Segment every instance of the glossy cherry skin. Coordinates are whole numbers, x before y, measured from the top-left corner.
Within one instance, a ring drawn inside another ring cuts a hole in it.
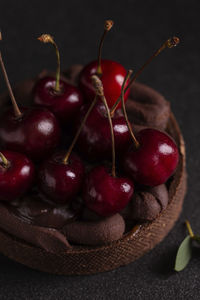
[[[120,97],[122,85],[127,72],[125,68],[120,64],[114,61],[104,59],[101,63],[102,73],[101,80],[103,85],[104,91],[105,96],[109,107],[111,108],[119,97]],[[95,98],[95,93],[94,88],[91,81],[91,76],[96,74],[98,64],[97,61],[93,61],[84,67],[80,74],[79,79],[80,87],[84,94],[87,100],[91,102]],[[124,97],[126,101],[131,90],[127,90]],[[120,103],[119,105],[118,107],[120,107]]]
[[[33,99],[35,104],[45,107],[52,111],[56,116],[63,124],[68,123],[73,120],[83,103],[83,98],[81,93],[78,88],[60,79],[60,83],[61,93],[56,93],[54,89],[55,85],[55,78],[51,77],[45,77],[37,81],[33,91]]]
[[[102,102],[98,102],[91,112],[86,122],[83,127],[78,140],[78,145],[77,149],[79,149],[81,154],[83,154],[86,159],[91,160],[107,159],[111,157],[112,153],[112,145],[110,128],[104,104]],[[116,155],[118,156],[122,155],[131,144],[131,137],[127,127],[126,122],[120,110],[117,110],[112,120],[113,127],[114,131]],[[88,108],[87,106],[82,107],[80,114],[78,118],[77,128],[79,127],[84,116]]]
[[[37,160],[43,159],[45,157],[58,145],[60,138],[60,129],[59,124],[53,113],[46,109],[40,108],[21,108],[22,118],[18,119],[14,116],[13,109],[10,109],[6,112],[4,114],[0,121],[0,144],[6,149],[23,153],[32,159]]]
[[[67,153],[61,152],[57,152],[51,156],[51,157],[42,164],[39,170],[38,183],[41,191],[48,197],[53,201],[60,204],[65,204],[73,200],[77,195],[81,189],[84,176],[84,166],[80,158],[76,155],[72,153],[70,156],[68,164],[64,164],[63,160],[66,154]]]
[[[1,158],[0,159],[0,201],[5,201],[9,202],[21,196],[30,188],[34,178],[34,166],[30,159],[28,159],[25,155],[15,152],[6,150],[1,152],[9,162],[7,167],[3,166]]]
[[[126,172],[132,179],[140,184],[150,186],[156,186],[165,183],[169,177],[173,174],[177,166],[179,159],[179,154],[178,149],[175,143],[171,137],[165,133],[155,129],[148,128],[140,131],[137,136],[137,139],[140,145],[136,151],[132,146],[124,156],[124,167]]]
[[[112,177],[104,166],[98,166],[93,169],[88,175],[85,182],[84,186],[83,197],[85,204],[88,208],[96,213],[101,216],[107,217],[119,212],[124,209],[131,199],[134,191],[134,187],[133,183],[130,179],[121,177],[117,178]]]

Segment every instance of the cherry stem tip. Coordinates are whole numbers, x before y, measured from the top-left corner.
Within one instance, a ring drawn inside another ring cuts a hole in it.
[[[6,157],[0,152],[0,158],[3,164],[3,166],[7,167],[9,164],[9,163]]]
[[[37,38],[38,40],[44,43],[54,43],[54,39],[53,36],[52,36],[49,34],[42,34],[41,36]]]
[[[171,38],[166,41],[168,49],[169,48],[175,47],[180,43],[180,39],[179,38],[174,36],[174,37]]]
[[[109,31],[110,31],[114,24],[113,20],[106,20],[104,26],[104,30]]]

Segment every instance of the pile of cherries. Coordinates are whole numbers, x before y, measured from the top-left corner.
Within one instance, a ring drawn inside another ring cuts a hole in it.
[[[179,154],[176,144],[168,134],[152,128],[143,129],[135,137],[128,119],[125,103],[128,98],[131,84],[141,72],[145,65],[131,78],[132,72],[127,72],[122,65],[114,61],[101,59],[101,51],[104,38],[106,34],[111,28],[113,24],[110,20],[105,22],[104,32],[99,48],[98,60],[90,63],[84,67],[79,76],[79,83],[77,87],[60,78],[60,57],[58,48],[52,36],[46,34],[39,37],[40,41],[53,44],[56,50],[58,66],[56,76],[46,76],[36,82],[31,96],[35,105],[31,107],[18,107],[9,82],[2,57],[0,52],[0,64],[7,84],[12,106],[1,116],[0,125],[0,145],[2,150],[0,154],[0,201],[10,202],[28,192],[35,184],[44,195],[56,204],[68,205],[80,195],[87,207],[101,216],[109,216],[121,211],[130,201],[134,192],[134,184],[149,186],[155,186],[166,182],[176,169],[179,158]],[[149,62],[165,48],[175,46],[178,42],[177,38],[168,39],[148,61]],[[74,132],[74,138],[69,148],[65,150],[61,149],[61,142],[65,139],[69,132]],[[92,161],[92,166],[89,170],[87,161]],[[75,145],[79,155],[73,152]],[[75,124],[72,131],[69,124]],[[112,159],[112,167],[109,165]]]

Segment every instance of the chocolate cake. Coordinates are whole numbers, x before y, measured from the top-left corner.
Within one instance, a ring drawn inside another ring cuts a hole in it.
[[[139,258],[161,241],[169,232],[178,218],[181,211],[186,188],[185,151],[184,141],[178,125],[167,101],[158,92],[147,86],[138,82],[133,84],[127,105],[127,109],[133,129],[136,133],[143,128],[151,127],[165,131],[175,139],[179,149],[180,158],[176,172],[166,183],[155,187],[142,187],[138,186],[131,201],[123,211],[108,217],[100,217],[83,205],[82,199],[77,198],[73,205],[56,205],[49,199],[41,194],[36,188],[22,198],[7,204],[0,201],[0,252],[14,260],[32,268],[47,272],[66,275],[77,274],[90,274],[107,271],[129,263]],[[32,100],[32,91],[36,79],[30,79],[18,84],[14,90],[16,97],[23,104],[30,104]],[[75,84],[83,66],[76,65],[63,73],[63,80]],[[1,95],[0,108],[1,114],[8,105],[8,95]],[[46,71],[41,74],[40,78],[50,73]]]

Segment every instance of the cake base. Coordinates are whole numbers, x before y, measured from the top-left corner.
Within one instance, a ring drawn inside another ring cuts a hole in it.
[[[50,253],[42,249],[28,244],[24,241],[18,239],[1,230],[0,231],[0,252],[9,258],[14,260],[31,268],[45,272],[63,275],[80,275],[93,274],[101,272],[109,271],[134,261],[140,257],[160,243],[173,227],[181,212],[184,198],[186,191],[185,147],[184,141],[177,123],[171,112],[167,130],[173,136],[177,143],[180,151],[180,158],[179,165],[176,172],[172,178],[169,185],[169,203],[166,209],[151,223],[136,227],[125,235],[119,240],[108,245],[99,247],[89,247],[75,246],[65,252],[57,254]]]

